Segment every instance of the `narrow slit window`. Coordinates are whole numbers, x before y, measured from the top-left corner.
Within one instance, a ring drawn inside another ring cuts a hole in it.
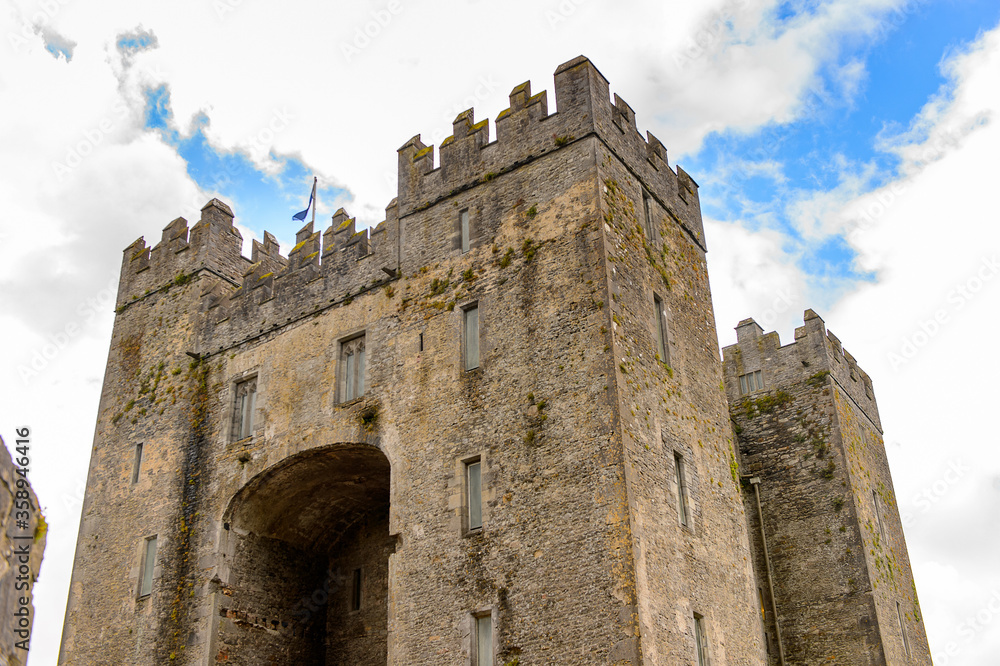
[[[470,222],[468,208],[460,212],[461,244],[461,249],[462,253],[467,253],[470,249]]]
[[[494,662],[493,657],[493,639],[492,616],[491,614],[480,615],[475,617],[475,634],[476,638],[475,655],[476,657],[475,666],[493,666]]]
[[[907,659],[911,656],[910,647],[905,625],[904,619],[900,603],[896,601],[898,623]]]
[[[135,448],[135,452],[133,464],[132,481],[133,485],[139,481],[143,456],[143,443],[138,443]]]
[[[236,401],[234,417],[234,430],[237,440],[249,437],[253,434],[254,422],[254,414],[256,387],[256,377],[236,384]]]
[[[154,570],[157,546],[157,537],[153,536],[145,540],[142,567],[142,574],[140,590],[140,597],[150,596],[152,589],[153,574]]]
[[[687,489],[685,477],[685,467],[682,455],[676,452],[674,456],[677,493],[677,504],[679,521],[682,526],[687,526],[689,521],[689,514],[687,502]]]
[[[478,306],[474,306],[464,310],[464,337],[465,359],[465,370],[471,370],[479,367],[479,321]]]
[[[483,524],[482,515],[482,492],[481,461],[477,460],[466,464],[466,477],[468,517],[468,530],[474,530],[481,529]]]
[[[662,299],[658,296],[654,294],[654,313],[656,322],[656,337],[657,353],[660,361],[669,365],[668,351],[669,351],[664,307]]]
[[[352,582],[350,606],[350,610],[357,611],[361,609],[362,591],[362,570],[358,568],[353,571]]]
[[[883,521],[882,510],[880,499],[876,490],[872,491],[874,505],[878,523],[879,532],[883,541],[886,539],[886,535]]]
[[[698,666],[709,666],[707,635],[706,635],[703,616],[696,613],[694,616],[696,649],[697,647]]]
[[[340,388],[341,402],[346,402],[362,396],[365,391],[365,376],[366,356],[365,337],[362,336],[343,342],[341,346],[341,367]]]
[[[646,236],[649,242],[652,242],[654,238],[653,233],[654,232],[650,197],[644,193],[643,198],[644,223]]]

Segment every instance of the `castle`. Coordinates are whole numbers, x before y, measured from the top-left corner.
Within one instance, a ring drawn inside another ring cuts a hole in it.
[[[398,195],[370,233],[341,209],[326,229],[303,228],[286,258],[269,232],[245,259],[230,207],[213,198],[193,227],[176,218],[152,248],[141,238],[124,250],[116,318],[100,405],[59,664],[421,664],[497,666],[544,664],[930,664],[930,658],[869,379],[812,310],[788,346],[750,320],[739,323],[738,342],[719,357],[697,183],[679,167],[671,168],[661,142],[637,132],[634,113],[588,60],[580,56],[555,70],[555,114],[527,82],[514,88],[490,142],[488,124],[462,112],[438,152],[415,136],[398,150]]]

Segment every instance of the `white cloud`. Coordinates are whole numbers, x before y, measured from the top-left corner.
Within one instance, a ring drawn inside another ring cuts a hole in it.
[[[906,532],[936,664],[987,664],[1000,652],[1000,614],[990,629],[966,635],[959,625],[979,610],[994,590],[1000,590],[1000,574],[994,566],[1000,538],[995,509],[1000,502],[1000,440],[992,418],[1000,360],[992,351],[1000,321],[1000,230],[993,200],[1000,128],[995,122],[980,125],[969,135],[969,118],[992,117],[1000,108],[1000,29],[994,29],[945,65],[954,82],[949,95],[933,100],[915,122],[921,131],[898,141],[897,150],[904,159],[903,180],[851,203],[851,209],[874,212],[850,238],[864,267],[878,272],[879,280],[847,296],[831,311],[827,320],[873,378],[887,437],[892,468],[901,510],[913,515]],[[942,475],[956,459],[970,468],[957,484],[948,484]],[[952,658],[944,651],[950,642],[961,648]]]
[[[777,330],[787,332],[789,341],[794,326],[800,326],[803,311],[812,304],[804,273],[796,266],[800,257],[786,249],[787,239],[776,231],[763,229],[751,230],[742,225],[706,219],[705,224],[708,253],[708,261],[714,308],[721,346],[736,343],[734,328],[739,321],[752,316],[766,330]]]

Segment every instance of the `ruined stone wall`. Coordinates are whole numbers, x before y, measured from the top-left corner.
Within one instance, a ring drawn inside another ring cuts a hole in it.
[[[12,666],[21,666],[26,663],[30,644],[30,637],[35,617],[33,601],[33,588],[39,574],[46,542],[46,525],[38,499],[31,487],[18,472],[4,441],[0,437],[0,555],[0,612],[5,620],[0,625],[0,662]],[[15,439],[11,445],[16,454],[19,444]],[[26,433],[30,452],[30,428]]]
[[[895,615],[895,603],[879,591],[881,575],[896,582],[913,588],[908,561],[894,555],[877,562],[870,552],[874,547],[871,517],[874,510],[869,485],[891,490],[871,381],[841,349],[835,336],[828,334],[821,318],[807,310],[804,326],[795,330],[795,343],[782,347],[776,332],[765,335],[753,320],[744,320],[737,329],[738,343],[723,350],[727,395],[741,447],[745,494],[754,558],[770,641],[770,663],[779,664],[776,632],[780,633],[786,664],[808,664],[835,659],[835,663],[864,664],[903,663],[902,638]],[[918,635],[923,637],[923,627],[911,613],[910,638],[913,663],[930,663],[926,648],[920,655]],[[761,370],[765,389],[742,393],[739,376]],[[898,514],[883,516],[898,537],[896,554],[903,539]],[[763,526],[757,519],[755,484],[759,492],[763,513]],[[765,539],[770,558],[770,570],[764,562]],[[771,604],[777,607],[777,627]],[[775,596],[770,596],[769,575]]]

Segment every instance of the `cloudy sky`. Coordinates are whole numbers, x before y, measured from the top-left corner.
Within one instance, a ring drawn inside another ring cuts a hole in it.
[[[197,221],[199,207],[214,196],[232,204],[247,245],[267,228],[288,248],[297,228],[289,216],[304,207],[313,175],[320,177],[320,214],[326,218],[341,205],[365,224],[378,224],[395,191],[396,149],[415,133],[436,144],[448,134],[455,114],[474,106],[477,118],[496,118],[513,87],[530,78],[534,90],[551,89],[554,68],[578,55],[587,54],[669,152],[700,183],[720,344],[733,343],[735,322],[749,315],[789,343],[805,307],[815,308],[874,379],[893,475],[935,664],[993,665],[1000,648],[1000,439],[990,414],[1000,393],[1000,363],[995,355],[1000,287],[1000,223],[994,199],[1000,173],[1000,7],[995,0],[680,0],[388,1],[360,2],[209,0],[164,3],[63,0],[0,0],[0,342],[0,432],[9,443],[20,425],[33,427],[32,479],[51,526],[38,594],[31,666],[55,664],[114,305],[121,251],[140,235],[155,243],[163,226],[180,215]]]

